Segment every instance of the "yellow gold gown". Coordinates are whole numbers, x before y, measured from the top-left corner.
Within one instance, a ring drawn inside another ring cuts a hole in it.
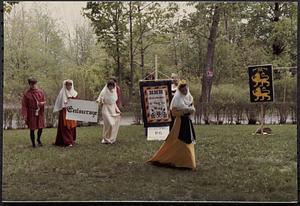
[[[173,127],[165,141],[160,148],[154,155],[151,159],[146,162],[151,163],[160,166],[169,166],[174,167],[185,168],[196,169],[195,152],[194,145],[193,143],[189,144],[187,144],[179,139],[179,135],[181,123],[181,117],[183,114],[183,112],[178,110],[174,107],[172,110],[172,115],[176,117],[175,120]]]

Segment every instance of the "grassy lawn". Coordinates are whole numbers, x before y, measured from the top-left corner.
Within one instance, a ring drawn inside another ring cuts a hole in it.
[[[162,142],[148,142],[144,137],[144,131],[142,126],[125,126],[120,128],[117,145],[100,145],[101,127],[78,128],[77,132],[79,144],[70,149],[57,147],[50,145],[55,139],[56,129],[45,129],[43,135],[44,147],[35,149],[30,148],[29,130],[14,130],[4,131],[3,190],[3,200],[72,200],[76,201],[99,200],[141,200],[150,201],[167,200],[180,201],[197,200],[202,201],[206,200],[267,201],[295,201],[297,197],[296,184],[296,125],[270,126],[275,134],[271,136],[252,136],[257,126],[238,126],[223,125],[219,126],[195,126],[197,138],[196,151],[196,158],[198,170],[196,172],[166,168],[160,168],[144,163],[160,146]]]

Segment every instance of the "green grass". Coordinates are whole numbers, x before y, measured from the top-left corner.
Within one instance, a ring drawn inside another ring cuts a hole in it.
[[[197,137],[196,152],[197,172],[176,169],[156,167],[145,163],[163,143],[158,141],[151,142],[145,140],[143,126],[125,126],[120,128],[117,144],[113,145],[100,145],[101,127],[78,128],[77,132],[79,145],[69,149],[52,146],[51,144],[55,139],[56,129],[45,129],[43,135],[44,147],[35,149],[30,148],[29,130],[16,130],[4,131],[3,188],[3,200],[72,200],[76,201],[99,200],[135,200],[156,201],[160,200],[187,201],[191,200],[198,201],[212,200],[221,201],[293,201],[297,200],[296,181],[296,126],[292,125],[278,126],[270,126],[275,134],[271,136],[256,136],[252,135],[257,126],[239,126],[225,125],[221,126],[195,126]]]

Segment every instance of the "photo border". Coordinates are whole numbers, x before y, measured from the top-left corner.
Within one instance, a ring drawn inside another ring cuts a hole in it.
[[[74,204],[78,203],[78,205],[108,205],[118,203],[121,205],[125,205],[140,204],[140,202],[142,206],[145,202],[156,204],[162,203],[164,205],[170,203],[170,205],[178,205],[184,203],[188,204],[188,205],[197,203],[197,205],[200,204],[213,205],[217,204],[222,205],[250,205],[263,204],[261,205],[270,204],[278,204],[297,205],[300,201],[300,162],[300,109],[299,105],[300,99],[300,76],[298,67],[300,62],[300,58],[298,52],[300,49],[299,38],[300,40],[300,34],[299,30],[300,26],[299,2],[294,0],[290,1],[285,0],[279,2],[297,2],[297,12],[298,16],[297,23],[297,83],[297,183],[298,201],[283,202],[259,201],[260,202],[252,201],[201,201],[177,201],[173,202],[157,201],[97,201],[3,201],[3,196],[2,192],[0,196],[1,203],[4,205],[19,205],[23,202],[23,205],[60,205],[64,204],[65,205]],[[3,125],[3,96],[4,76],[4,21],[3,17],[4,13],[3,8],[3,1],[0,1],[0,6],[2,7],[1,24],[1,38],[0,42],[1,46],[1,52],[0,75],[0,80],[1,84],[0,93],[0,99],[2,106],[0,109],[0,123]],[[2,191],[3,166],[3,126],[2,126],[0,130],[1,140],[0,139],[1,155],[1,178],[0,176],[1,191]],[[249,1],[249,3],[254,2],[268,2],[266,1]],[[225,2],[223,1],[219,1],[213,0],[210,2]],[[238,1],[228,0],[227,2],[240,2]],[[188,0],[183,2],[189,2]],[[205,0],[200,2],[206,2]]]

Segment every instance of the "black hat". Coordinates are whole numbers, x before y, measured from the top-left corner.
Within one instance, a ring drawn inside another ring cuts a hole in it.
[[[116,84],[118,80],[118,78],[116,76],[111,76],[110,79],[114,81]]]
[[[110,86],[115,86],[115,82],[111,79],[110,78],[107,82],[107,87]]]
[[[37,80],[33,77],[32,77],[28,79],[28,84],[32,84],[30,83],[36,84],[37,82]]]

